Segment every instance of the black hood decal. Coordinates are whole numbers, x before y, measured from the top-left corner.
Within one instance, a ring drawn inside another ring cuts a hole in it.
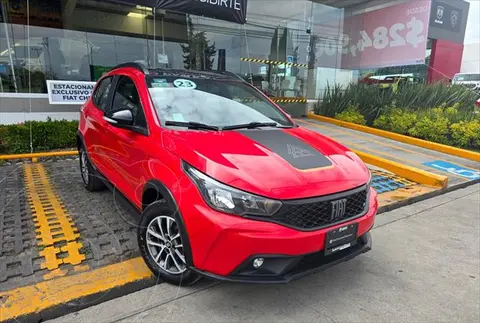
[[[274,130],[245,130],[239,131],[241,134],[255,141],[264,146],[281,157],[294,167],[300,170],[305,170],[328,167],[332,165],[331,161],[317,150],[298,138],[287,133],[287,132],[276,129]]]

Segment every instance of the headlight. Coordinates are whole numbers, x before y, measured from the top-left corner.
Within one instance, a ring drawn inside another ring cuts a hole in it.
[[[184,162],[183,163],[183,168],[196,185],[204,199],[212,208],[224,212],[239,215],[251,215],[270,216],[277,212],[283,204],[279,201],[265,198],[248,193],[242,191],[221,183],[211,178]]]

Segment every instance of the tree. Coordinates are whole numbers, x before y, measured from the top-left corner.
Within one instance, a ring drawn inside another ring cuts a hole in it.
[[[314,34],[310,36],[310,39],[308,57],[307,88],[307,98],[315,98],[316,94],[316,85],[315,76],[316,72],[315,68],[316,58],[316,50],[317,44],[319,40],[319,36]]]
[[[213,68],[214,57],[216,54],[215,43],[209,46],[209,41],[207,40],[205,32],[195,32],[193,23],[189,15],[187,18],[187,35],[188,39],[187,43],[181,45],[182,50],[184,54],[183,56],[184,60],[184,65],[185,69],[204,70],[212,70]]]

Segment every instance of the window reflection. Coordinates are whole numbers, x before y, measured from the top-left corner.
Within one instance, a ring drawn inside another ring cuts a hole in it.
[[[2,1],[0,16],[0,92],[27,92],[46,93],[45,81],[50,79],[86,81],[96,81],[108,70],[123,62],[142,61],[153,67],[206,70],[225,70],[235,73],[268,95],[278,97],[318,97],[327,83],[333,83],[344,79],[336,64],[336,57],[325,56],[324,39],[339,41],[343,9],[334,8],[307,0],[303,1],[277,1],[266,6],[263,1],[250,0],[248,7],[248,23],[244,25],[191,15],[143,7],[131,4],[90,0],[63,1],[59,0],[30,0],[30,14],[28,27],[26,2],[19,0]],[[278,62],[272,64],[266,61]]]
[[[186,39],[185,16],[173,13],[166,17],[159,15],[153,19],[152,8],[137,8],[137,6],[111,3],[106,4],[102,1],[84,0],[68,1],[30,0],[30,25],[27,25],[27,10],[25,1],[11,0],[1,2],[0,19],[0,92],[25,92],[46,93],[46,80],[52,79],[59,80],[96,81],[104,72],[121,63],[135,61],[143,61],[153,66],[182,68],[182,54],[180,44]]]

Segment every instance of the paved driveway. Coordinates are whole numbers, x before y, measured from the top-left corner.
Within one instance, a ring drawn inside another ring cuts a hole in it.
[[[479,242],[480,218],[480,185],[475,185],[379,216],[373,235],[374,250],[353,260],[323,272],[286,285],[273,286],[221,284],[205,280],[193,288],[177,288],[163,284],[59,318],[56,322],[228,322],[236,321],[277,322],[381,322],[389,321],[418,322],[478,322],[480,318],[479,298],[480,294]]]
[[[312,130],[328,136],[350,148],[363,152],[372,154],[378,157],[382,157],[392,161],[440,175],[448,176],[449,180],[449,186],[453,186],[473,180],[478,180],[480,175],[479,164],[475,161],[462,158],[432,150],[404,143],[355,130],[345,128],[311,119],[297,119],[301,125]]]

